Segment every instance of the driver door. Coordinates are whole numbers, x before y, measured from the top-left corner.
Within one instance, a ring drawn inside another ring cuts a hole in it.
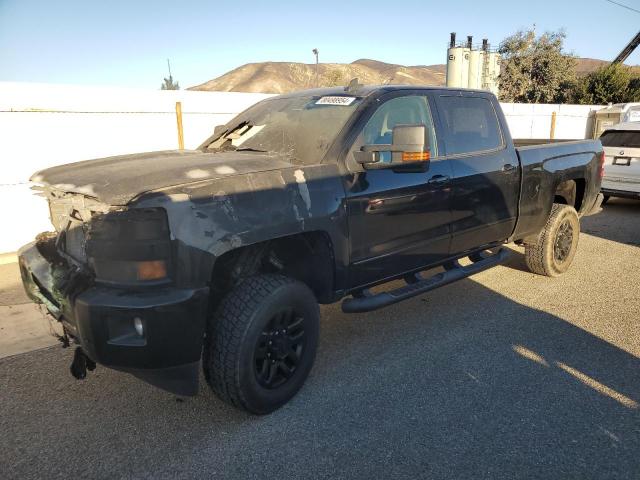
[[[354,174],[352,181],[346,185],[351,260],[349,285],[353,288],[366,285],[407,272],[414,271],[443,260],[448,256],[451,238],[450,181],[452,174],[449,162],[438,155],[438,146],[429,99],[424,92],[419,94],[403,92],[402,96],[394,96],[382,102],[370,115],[357,137],[349,153],[348,164],[353,165],[355,161],[353,153],[358,151],[365,145],[392,144],[393,127],[400,125],[425,125],[426,134],[425,145],[430,154],[430,159],[419,163],[398,165],[391,162],[392,156],[390,152],[379,153],[380,162],[388,163],[389,167],[364,170]]]

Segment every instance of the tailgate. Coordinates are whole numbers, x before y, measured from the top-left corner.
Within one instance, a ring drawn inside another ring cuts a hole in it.
[[[605,155],[605,176],[603,180],[603,188],[615,190],[634,192],[640,192],[640,148],[636,148],[614,147],[608,146],[604,147]]]

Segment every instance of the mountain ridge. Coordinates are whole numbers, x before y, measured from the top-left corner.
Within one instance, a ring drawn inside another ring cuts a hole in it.
[[[393,84],[432,85],[437,86],[445,84],[446,64],[408,66],[384,62],[372,59],[361,58],[350,63],[318,63],[316,78],[316,65],[296,62],[259,62],[244,64],[220,76],[198,85],[188,88],[187,90],[244,92],[259,93],[285,93],[320,86],[328,86],[347,85],[351,79],[356,78],[363,84]],[[603,60],[588,58],[577,58],[576,72],[579,76],[585,75],[610,62]]]

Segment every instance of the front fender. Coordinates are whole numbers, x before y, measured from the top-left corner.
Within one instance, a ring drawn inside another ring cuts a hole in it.
[[[236,248],[304,232],[323,231],[329,236],[334,248],[337,286],[341,285],[341,278],[348,264],[348,238],[344,188],[337,165],[316,165],[245,174],[184,185],[141,197],[136,203],[139,207],[160,206],[167,211],[172,238],[177,246],[178,276],[181,283],[198,285],[209,280],[215,259]]]

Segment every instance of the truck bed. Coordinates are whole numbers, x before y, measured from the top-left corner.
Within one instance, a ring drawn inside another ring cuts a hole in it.
[[[603,150],[599,140],[577,140],[515,147],[521,166],[521,190],[518,222],[514,234],[514,239],[518,240],[537,233],[542,229],[551,209],[558,186],[564,182],[571,180],[576,181],[576,209],[580,215],[589,211],[596,199],[600,187],[599,172],[599,161]]]

